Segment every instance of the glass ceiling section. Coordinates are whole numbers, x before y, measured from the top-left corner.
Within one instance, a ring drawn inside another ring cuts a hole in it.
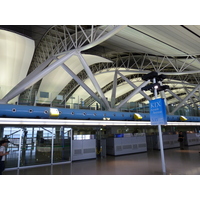
[[[33,55],[35,47],[35,42],[32,40],[26,37],[19,35],[15,33],[3,30],[0,30],[0,99],[1,99],[18,83],[23,79],[26,77],[29,68]],[[14,104],[17,100],[18,102],[18,97],[13,98],[9,103],[13,103]]]

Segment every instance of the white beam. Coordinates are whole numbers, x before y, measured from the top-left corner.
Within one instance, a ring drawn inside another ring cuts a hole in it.
[[[182,100],[179,104],[170,114],[174,114],[181,106],[183,106],[184,103],[192,96],[193,96],[193,95],[196,91],[197,90],[198,90],[200,86],[198,85],[191,93]]]
[[[117,106],[116,105],[116,110],[117,110],[121,107],[127,102],[136,94],[140,91],[142,87],[146,86],[150,81],[151,80],[149,80],[144,82],[136,89],[127,97]]]
[[[76,54],[80,60],[80,61],[82,64],[87,74],[94,86],[96,90],[100,96],[102,100],[104,103],[105,106],[106,104],[106,109],[108,109],[109,111],[110,107],[110,106],[107,100],[104,95],[104,94],[101,89],[98,83],[90,69],[82,55],[78,52],[76,53],[78,54]]]
[[[42,63],[39,68],[38,70],[37,68],[32,72],[24,79],[13,88],[4,98],[0,100],[0,104],[4,104],[6,103],[24,91],[32,85],[34,84],[46,75],[52,71],[63,63],[68,59],[74,54],[74,51],[72,51],[70,52],[55,62],[47,67],[43,70],[40,70],[45,67],[51,59],[48,60],[48,62],[46,61],[43,63],[47,63],[43,65]]]
[[[114,108],[115,104],[116,93],[117,83],[117,71],[116,69],[114,76],[113,85],[111,99],[111,107]]]
[[[122,78],[123,79],[130,85],[135,89],[137,89],[137,86],[133,83],[131,81],[118,71],[118,73]],[[151,99],[146,93],[141,90],[138,92],[148,100],[150,101]]]
[[[126,25],[122,25],[120,26],[120,25],[113,28],[113,29],[106,34],[100,37],[96,40],[95,40],[87,45],[84,46],[79,49],[81,51],[83,51],[91,48],[98,45],[111,37],[126,27],[128,26]]]
[[[75,74],[74,75],[73,71],[70,70],[72,69],[69,69],[64,63],[61,65],[66,72],[80,85],[84,88],[86,92],[90,94],[100,105],[104,105],[105,106],[104,102],[99,98],[98,97],[83,81]]]

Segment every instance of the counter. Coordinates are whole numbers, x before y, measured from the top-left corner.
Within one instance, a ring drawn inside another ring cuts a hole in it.
[[[141,134],[140,134],[132,136],[126,136],[126,134],[121,134],[121,137],[109,138],[106,139],[106,150],[108,155],[120,155],[136,153],[142,152],[146,152],[147,150],[146,138],[145,133]]]
[[[199,145],[200,143],[200,133],[189,133],[186,135],[186,139],[185,144],[186,146],[195,145]]]
[[[73,140],[72,143],[72,161],[78,160],[89,159],[95,159],[96,157],[96,139],[79,139],[77,140]]]
[[[179,148],[180,146],[179,142],[178,141],[178,135],[176,134],[172,134],[174,135],[163,135],[163,147],[164,149],[175,148]],[[200,144],[200,134],[194,133],[190,133],[185,135],[185,140],[184,142],[185,146],[198,145]],[[159,135],[150,135],[148,136],[147,137],[147,148],[150,149],[160,149]]]
[[[178,135],[174,134],[175,135],[164,135],[162,136],[163,140],[163,149],[176,148],[180,146],[180,145],[178,141]],[[147,143],[148,141],[148,149],[150,145],[149,143],[150,141],[150,137],[151,139],[151,147],[154,149],[160,149],[160,145],[159,136],[157,135],[150,135],[152,136],[148,136]]]

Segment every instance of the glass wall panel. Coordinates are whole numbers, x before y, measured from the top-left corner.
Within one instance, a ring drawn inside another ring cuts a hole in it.
[[[7,147],[7,151],[10,151],[10,154],[6,156],[6,168],[13,168],[30,166],[46,164],[51,164],[60,162],[64,162],[71,161],[71,143],[72,129],[61,126],[47,127],[29,126],[17,127],[11,126],[5,127],[1,127],[0,139],[4,138],[8,138],[10,142]]]
[[[53,157],[53,161],[54,163],[61,162],[70,161],[71,159],[71,128],[65,128],[61,126],[56,129],[56,134],[54,136]]]
[[[42,127],[31,127],[29,128],[23,128],[23,132],[21,142],[20,162],[20,166],[27,166],[52,163],[51,162],[52,140],[52,131],[56,131],[52,128],[48,128],[46,129]]]
[[[55,128],[53,127],[34,127],[34,133],[36,136],[36,154],[35,163],[38,164],[46,164],[51,163],[52,147],[52,136],[55,132]]]
[[[8,142],[7,150],[5,151],[10,151],[10,152],[6,157],[6,168],[14,168],[18,166],[19,149],[20,141],[20,137],[22,129],[18,127],[1,127],[3,132],[2,137],[3,138],[8,138],[10,142],[9,144]]]

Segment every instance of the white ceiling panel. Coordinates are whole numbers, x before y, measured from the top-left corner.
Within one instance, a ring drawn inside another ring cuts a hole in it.
[[[154,54],[156,55],[179,55],[183,54],[180,50],[173,47],[174,46],[169,45],[161,40],[157,39],[156,35],[149,35],[146,33],[142,33],[142,32],[135,29],[130,28],[132,27],[127,27],[118,33],[117,36],[113,36],[117,39],[112,42],[119,44],[118,45],[120,46],[126,44],[128,44],[130,49],[131,49],[132,46],[132,52],[134,48],[136,45],[136,49],[143,53],[153,54],[155,53],[153,52],[158,52]],[[112,36],[112,38],[108,40],[109,42],[114,38]],[[120,43],[121,39],[123,41]],[[123,47],[125,48],[126,45]],[[118,35],[118,39],[117,37]]]
[[[192,55],[199,54],[200,50],[199,42],[199,38],[191,32],[188,30],[183,27],[185,26],[174,25],[172,26],[148,26],[151,35],[164,42],[182,51],[188,53],[186,54]],[[147,31],[147,34],[149,34],[149,31]],[[146,26],[142,27],[145,28]],[[192,28],[193,26],[189,27]]]
[[[200,35],[200,25],[184,25],[184,26],[193,32],[198,35]]]

